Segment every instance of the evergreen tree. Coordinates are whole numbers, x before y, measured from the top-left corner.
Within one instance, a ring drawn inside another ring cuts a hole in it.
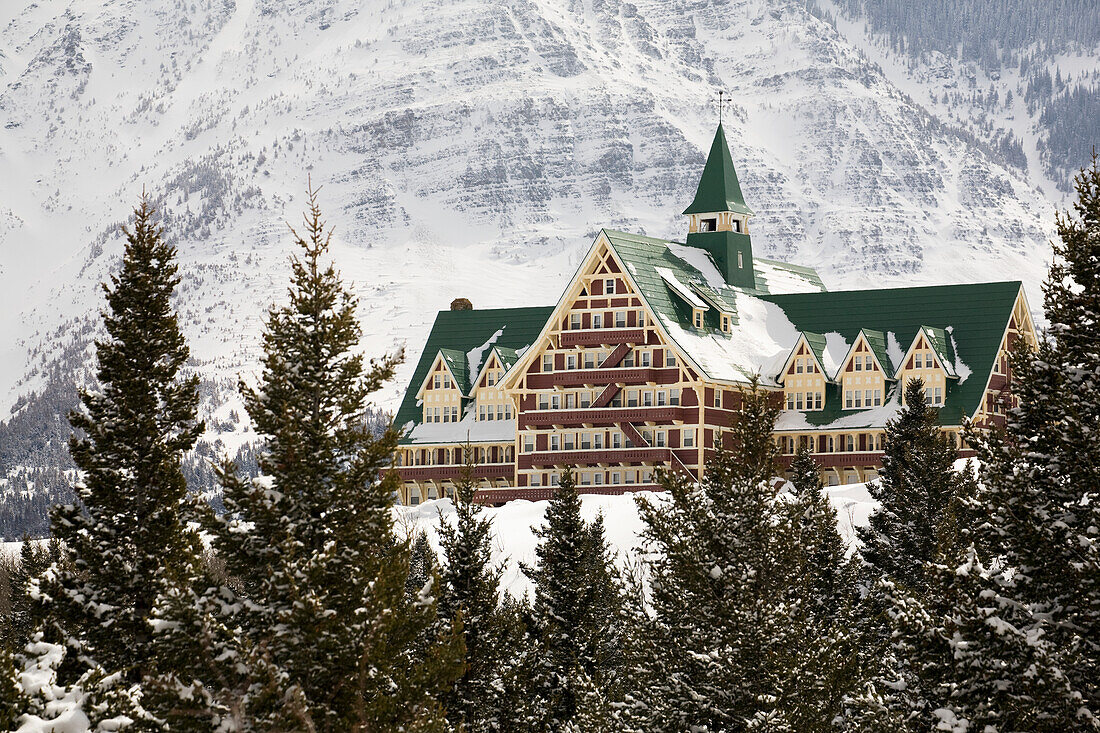
[[[1021,339],[1013,356],[1013,390],[1019,405],[1009,411],[1005,434],[970,431],[967,438],[980,454],[981,480],[973,509],[981,518],[971,523],[970,543],[943,560],[939,594],[949,613],[911,623],[924,633],[921,655],[941,659],[940,705],[949,715],[966,719],[977,729],[1056,731],[1100,728],[1100,547],[1096,527],[1100,526],[1100,447],[1094,438],[1100,415],[1100,166],[1095,155],[1091,167],[1078,173],[1075,213],[1057,216],[1059,240],[1044,291],[1044,306],[1050,328],[1033,353]],[[943,638],[951,642],[947,651],[934,645]]]
[[[587,524],[580,516],[580,501],[571,471],[567,467],[546,510],[544,525],[533,530],[540,541],[536,551],[537,565],[522,569],[536,585],[530,623],[537,646],[530,671],[533,685],[532,729],[557,731],[576,724],[576,717],[587,690],[593,685],[604,693],[612,693],[621,684],[614,624],[617,618],[618,594],[601,520]]]
[[[4,631],[6,648],[13,653],[20,651],[30,640],[35,630],[35,621],[33,617],[33,603],[30,595],[31,581],[39,577],[51,564],[50,550],[46,547],[39,547],[37,543],[24,535],[19,557],[9,580],[9,609]]]
[[[437,557],[431,546],[427,533],[421,530],[416,532],[410,549],[409,570],[405,588],[407,600],[412,601],[418,598],[425,585],[435,577],[437,570]]]
[[[498,597],[502,569],[491,561],[492,524],[475,498],[476,488],[473,478],[473,464],[467,463],[456,486],[454,501],[456,520],[454,525],[448,524],[440,513],[440,540],[443,556],[439,611],[442,618],[460,618],[466,653],[464,672],[443,700],[450,722],[459,729],[472,732],[499,730],[511,714],[506,705],[506,682],[517,644],[516,631]],[[465,454],[472,457],[472,451],[468,445]]]
[[[242,600],[228,605],[243,630],[253,686],[247,703],[259,727],[323,730],[434,730],[445,724],[437,699],[459,673],[460,641],[449,635],[422,654],[417,641],[436,616],[435,589],[426,584],[411,604],[404,599],[409,572],[409,543],[396,540],[391,513],[398,477],[387,470],[399,436],[394,429],[373,437],[367,422],[368,397],[392,377],[399,356],[366,365],[356,351],[361,333],[354,314],[356,302],[331,265],[323,263],[329,244],[314,191],[310,191],[305,237],[294,235],[303,255],[292,259],[293,277],[288,304],[270,309],[264,339],[264,366],[260,389],[242,388],[248,412],[267,443],[259,462],[263,478],[250,482],[223,472],[225,515],[215,525],[215,548],[226,561],[227,573],[243,581]]]
[[[627,704],[631,730],[825,730],[845,719],[856,695],[862,693],[859,659],[829,597],[844,597],[842,554],[826,523],[834,518],[804,460],[798,465],[796,494],[790,501],[779,493],[776,467],[777,451],[772,434],[779,407],[754,385],[742,392],[742,408],[725,439],[717,440],[700,482],[666,473],[659,480],[671,495],[668,501],[638,500],[644,531],[652,617],[641,632],[643,639],[633,651],[635,687]]]
[[[958,454],[954,442],[938,427],[938,412],[926,403],[923,381],[911,378],[905,386],[905,406],[886,427],[882,470],[878,481],[868,484],[868,491],[879,506],[870,518],[868,526],[859,528],[862,556],[874,576],[882,576],[894,583],[919,591],[923,589],[926,582],[923,572],[935,559],[941,532],[939,524],[947,514],[948,506],[967,480],[967,475],[953,469]]]
[[[51,535],[64,544],[69,562],[56,562],[32,585],[49,640],[68,646],[57,669],[57,684],[68,688],[92,673],[114,675],[120,684],[135,687],[158,673],[159,650],[151,622],[158,597],[188,583],[201,548],[197,535],[183,523],[187,490],[180,468],[181,454],[193,446],[203,427],[197,420],[197,378],[179,376],[189,354],[171,304],[171,294],[179,281],[174,248],[164,241],[147,198],[142,197],[132,230],[123,229],[127,239],[121,271],[104,287],[108,308],[103,317],[107,338],[96,342],[100,391],[81,391],[82,409],[70,414],[70,423],[84,434],[70,440],[70,452],[82,475],[77,504],[56,507],[51,518]],[[92,717],[124,713],[139,718],[139,710],[100,710],[91,705]]]

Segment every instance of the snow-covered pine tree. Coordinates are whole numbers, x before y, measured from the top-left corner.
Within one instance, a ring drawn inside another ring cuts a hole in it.
[[[244,597],[231,609],[245,609],[235,620],[244,627],[256,681],[251,710],[259,726],[323,731],[370,730],[434,730],[446,725],[437,698],[460,673],[461,640],[449,633],[423,655],[417,640],[436,617],[436,589],[426,585],[411,604],[404,599],[410,564],[408,543],[395,538],[392,514],[397,475],[387,471],[399,436],[392,428],[375,438],[365,422],[369,396],[391,378],[400,356],[390,356],[366,366],[357,351],[361,330],[355,318],[356,300],[325,259],[331,233],[326,233],[314,190],[310,190],[305,236],[294,235],[302,254],[293,258],[289,303],[269,310],[264,338],[263,373],[259,389],[241,386],[249,415],[267,442],[259,461],[263,478],[248,482],[225,474],[225,515],[215,528],[215,546],[231,575],[244,581]]]
[[[1077,174],[1075,212],[1058,215],[1055,259],[1044,287],[1044,308],[1050,326],[1034,353],[1019,341],[1012,361],[1013,389],[1019,405],[1009,411],[1005,435],[972,430],[966,439],[977,448],[981,469],[977,503],[984,517],[974,528],[975,559],[959,567],[979,570],[956,574],[949,589],[957,603],[953,612],[960,625],[973,631],[955,668],[955,681],[966,680],[943,706],[968,716],[973,725],[993,725],[999,730],[1079,730],[1100,728],[1100,577],[1100,444],[1095,437],[1100,415],[1100,160],[1094,155],[1090,166]]]
[[[49,550],[24,535],[19,558],[15,564],[9,580],[8,617],[5,621],[3,630],[5,646],[14,653],[22,649],[30,639],[35,629],[32,600],[29,593],[32,580],[38,578],[52,563]]]
[[[540,541],[536,550],[537,564],[533,567],[523,566],[523,571],[536,584],[530,622],[537,646],[532,658],[532,711],[531,730],[560,730],[573,723],[587,688],[580,682],[587,680],[608,695],[614,694],[620,682],[614,623],[617,618],[618,592],[601,521],[586,524],[580,514],[580,501],[571,470],[566,468],[545,513],[544,524],[533,531]]]
[[[882,576],[894,583],[919,592],[927,581],[923,573],[935,559],[941,532],[940,523],[947,515],[948,506],[967,480],[967,475],[953,469],[958,453],[954,443],[939,428],[937,411],[926,403],[923,382],[918,379],[910,379],[904,388],[904,408],[886,426],[882,469],[879,480],[868,484],[868,492],[880,505],[870,517],[868,526],[860,528],[861,554],[872,576]]]
[[[409,570],[406,585],[406,598],[410,601],[415,601],[424,587],[438,572],[437,557],[431,546],[427,533],[422,530],[415,532],[410,549]]]
[[[819,494],[815,499],[798,488],[793,503],[807,506],[799,512],[778,489],[784,484],[777,479],[777,448],[771,435],[780,410],[772,397],[752,384],[741,393],[742,405],[727,434],[716,442],[699,483],[677,474],[664,474],[660,481],[670,494],[669,501],[637,500],[644,527],[651,615],[640,632],[643,638],[631,652],[635,685],[625,708],[632,730],[827,730],[845,717],[849,698],[863,689],[849,641],[835,647],[824,640],[827,633],[845,633],[822,605],[834,581],[825,579],[835,573],[838,584],[843,570],[828,567],[839,558],[823,523],[829,515]],[[800,464],[799,483],[814,490],[809,467]],[[805,553],[799,545],[799,534],[805,531],[811,549]],[[810,570],[812,561],[822,563],[822,568]]]
[[[498,595],[502,570],[491,561],[492,523],[475,499],[476,485],[473,478],[472,449],[468,445],[464,452],[467,462],[456,485],[454,500],[456,520],[453,526],[440,516],[440,542],[443,559],[439,597],[439,612],[442,619],[460,618],[465,646],[465,670],[442,700],[450,722],[457,729],[476,733],[500,730],[513,713],[508,709],[506,683],[511,677],[511,667],[521,639],[516,636],[517,629],[508,616],[509,611],[501,605]]]
[[[70,423],[84,434],[70,440],[70,451],[82,475],[77,504],[55,507],[51,517],[51,534],[63,543],[69,562],[56,562],[32,585],[48,640],[67,646],[57,671],[56,684],[70,688],[88,673],[117,675],[118,685],[135,687],[158,672],[159,648],[150,622],[158,597],[190,581],[192,566],[202,554],[198,535],[183,524],[187,489],[180,467],[181,454],[193,446],[203,427],[196,417],[198,399],[197,378],[179,375],[189,356],[170,298],[179,281],[174,247],[164,241],[148,199],[143,196],[132,229],[125,229],[126,243],[121,271],[103,286],[108,307],[103,316],[107,338],[96,342],[99,391],[81,391],[82,408],[70,414]],[[89,718],[107,718],[122,712],[138,720],[144,712],[91,708]]]

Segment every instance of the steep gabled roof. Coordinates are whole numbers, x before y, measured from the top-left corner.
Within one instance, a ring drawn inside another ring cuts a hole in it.
[[[892,366],[901,360],[889,357],[890,352],[900,353],[909,346],[917,333],[931,324],[942,331],[950,352],[945,361],[960,379],[949,386],[940,415],[943,424],[959,424],[962,417],[972,415],[981,404],[986,383],[1022,285],[1015,281],[1004,282],[855,291],[841,291],[761,296],[779,307],[799,329],[825,333],[836,332],[851,344],[862,330],[874,330],[885,334],[887,355]],[[818,413],[806,413],[806,419],[813,425],[823,425],[849,413],[840,409],[839,400],[826,399],[826,409]]]
[[[949,337],[945,329],[923,325],[918,329],[920,334],[914,335],[913,343],[916,343],[917,335],[923,334],[935,352],[941,364],[948,376],[955,378],[959,375],[955,374],[953,350],[950,346]]]
[[[749,289],[727,285],[707,250],[661,239],[607,230],[600,232],[621,261],[646,302],[661,322],[665,331],[689,359],[710,378],[728,382],[745,382],[755,373],[765,371],[765,382],[769,384],[778,366],[787,355],[796,337],[794,330],[778,308],[755,297],[769,292],[772,286],[780,292],[821,290],[821,280],[812,269],[795,267],[773,261],[752,261],[757,273],[766,272],[768,276],[756,278],[757,288]],[[692,321],[692,298],[703,295],[700,300],[712,302],[721,308],[705,310],[703,330],[695,328]],[[732,334],[722,333],[719,311],[731,317]],[[680,292],[681,288],[689,291],[687,298]]]
[[[792,347],[777,376],[777,382],[782,383],[787,375],[786,373],[791,364],[792,360],[796,358],[796,353],[800,344],[805,343],[810,350],[827,383],[833,379],[825,367],[825,356],[826,340],[824,336],[816,333],[803,331],[799,333],[799,337]]]
[[[507,358],[518,358],[518,352],[526,348],[536,339],[554,308],[547,306],[541,307],[455,311],[440,311],[437,315],[394,421],[395,426],[400,429],[411,423],[416,424],[422,421],[422,411],[417,402],[416,393],[426,377],[437,354],[442,350],[454,372],[460,362],[464,380],[469,380],[471,351],[481,355],[493,347]],[[460,382],[458,386],[465,394],[469,394],[469,385]]]
[[[438,350],[441,356],[455,378],[456,384],[463,396],[469,395],[470,389],[470,376],[465,353],[455,349],[443,347]]]
[[[885,374],[887,379],[894,380],[896,370],[889,357],[888,352],[886,334],[878,330],[862,328],[852,341],[849,349],[849,353],[844,356],[842,363],[846,363],[854,350],[861,334],[864,338],[874,357]]]
[[[730,152],[725,137],[723,127],[719,124],[694,198],[683,214],[709,213],[728,211],[751,215],[753,212],[746,205],[741,191]]]

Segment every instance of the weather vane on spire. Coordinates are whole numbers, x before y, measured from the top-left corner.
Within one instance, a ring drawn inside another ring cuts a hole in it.
[[[722,90],[718,90],[718,97],[719,125],[723,124],[722,123],[723,108],[732,102],[731,97]]]

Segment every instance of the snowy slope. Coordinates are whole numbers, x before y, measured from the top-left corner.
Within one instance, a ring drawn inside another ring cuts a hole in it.
[[[117,231],[143,187],[164,207],[169,234],[178,244],[184,280],[178,302],[200,374],[214,380],[254,374],[262,312],[285,288],[290,241],[285,222],[299,220],[307,176],[323,187],[321,201],[336,232],[334,255],[360,295],[369,353],[410,345],[405,380],[435,312],[460,295],[481,307],[552,303],[601,225],[678,238],[684,230],[679,212],[690,199],[715,123],[714,92],[721,87],[734,94],[726,125],[747,200],[757,213],[753,239],[760,254],[817,266],[831,288],[1024,278],[1036,297],[1052,221],[1051,205],[1020,172],[998,166],[919,107],[841,35],[793,1],[396,0],[392,2],[236,0],[85,1],[77,3],[6,3],[0,10],[0,359],[0,409],[42,385],[61,348],[85,342],[100,299],[97,287],[122,250]],[[395,406],[402,382],[381,395],[382,406]]]

